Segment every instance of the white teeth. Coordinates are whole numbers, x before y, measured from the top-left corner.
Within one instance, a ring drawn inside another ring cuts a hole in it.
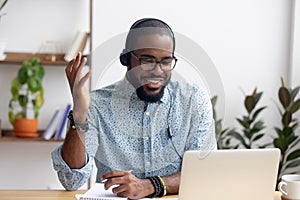
[[[152,84],[157,84],[161,81],[157,80],[152,80],[149,79],[145,81]]]

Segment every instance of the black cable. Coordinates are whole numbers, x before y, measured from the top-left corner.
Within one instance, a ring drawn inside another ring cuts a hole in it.
[[[166,130],[168,130],[168,134],[172,145],[175,151],[182,161],[182,157],[177,150],[177,149],[174,144],[173,141],[172,137],[173,139],[173,135],[171,130],[169,126],[168,125],[168,129]]]
[[[182,160],[182,156],[179,153],[177,149],[174,144],[173,139],[173,134],[169,124],[169,120],[171,111],[171,108],[173,101],[171,94],[168,87],[166,87],[168,91],[170,98],[170,104],[168,112],[167,121],[168,119],[168,126],[167,130],[169,138],[175,151],[181,160]]]

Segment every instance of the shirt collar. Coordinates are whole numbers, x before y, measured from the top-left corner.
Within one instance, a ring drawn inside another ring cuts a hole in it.
[[[169,104],[171,96],[169,87],[167,86],[169,85],[167,85],[164,90],[164,93],[161,99],[160,100],[161,102],[165,104]]]

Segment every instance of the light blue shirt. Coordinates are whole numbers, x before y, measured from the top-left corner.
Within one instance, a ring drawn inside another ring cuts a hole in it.
[[[151,176],[165,176],[173,174],[180,171],[183,153],[187,150],[202,150],[209,151],[216,148],[216,144],[211,102],[208,93],[203,89],[186,83],[170,82],[165,89],[163,97],[159,102],[153,103],[149,103],[139,100],[134,88],[125,77],[124,79],[104,88],[97,90],[91,92],[91,103],[89,109],[88,119],[90,128],[85,137],[87,160],[86,165],[81,169],[70,169],[61,156],[61,146],[56,149],[52,152],[52,156],[54,167],[57,172],[62,185],[68,190],[75,190],[82,186],[89,178],[92,170],[92,162],[93,158],[97,167],[97,182],[103,174],[113,170],[131,170],[134,175],[140,178],[145,178]]]

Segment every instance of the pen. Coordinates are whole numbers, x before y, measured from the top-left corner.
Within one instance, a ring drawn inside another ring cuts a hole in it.
[[[105,179],[99,182],[101,183],[105,183],[110,179],[108,178]]]
[[[111,178],[107,178],[101,181],[99,182],[101,183],[105,183]],[[128,170],[129,173],[132,173],[133,170]]]

